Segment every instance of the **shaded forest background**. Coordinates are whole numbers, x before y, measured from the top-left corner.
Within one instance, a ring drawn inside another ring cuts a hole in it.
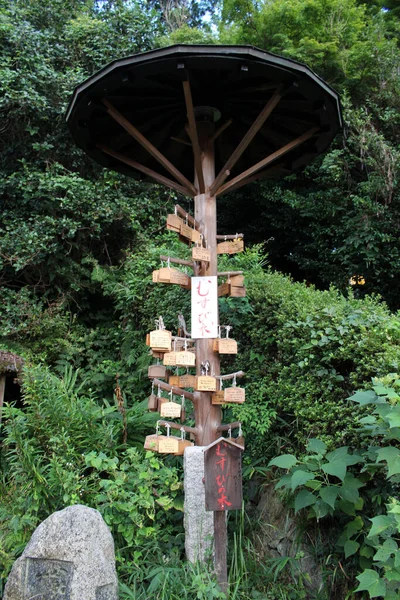
[[[239,359],[226,362],[225,369],[246,367],[247,403],[224,416],[239,418],[251,443],[246,450],[246,475],[264,476],[267,462],[280,451],[303,455],[310,438],[320,438],[330,450],[345,444],[356,447],[360,442],[353,404],[346,399],[358,389],[370,386],[371,379],[399,371],[400,243],[399,155],[400,151],[400,3],[396,0],[361,2],[354,0],[231,0],[187,1],[0,0],[0,348],[23,356],[27,365],[21,398],[18,385],[7,385],[1,449],[0,554],[3,579],[36,525],[52,511],[79,500],[100,509],[114,532],[124,597],[143,598],[160,573],[149,576],[148,563],[160,564],[153,554],[155,538],[179,561],[182,549],[180,483],[182,475],[179,459],[145,459],[142,450],[143,436],[154,431],[155,417],[146,413],[148,355],[144,337],[161,313],[170,329],[177,329],[176,305],[189,315],[188,299],[181,290],[159,289],[151,283],[151,270],[158,267],[160,254],[182,254],[182,249],[164,227],[166,216],[176,202],[193,209],[185,198],[156,185],[144,185],[98,167],[73,144],[65,123],[65,109],[75,86],[110,60],[174,43],[248,44],[304,62],[341,94],[345,127],[328,152],[300,173],[278,181],[255,183],[219,200],[219,233],[243,231],[248,251],[231,259],[228,266],[243,269],[247,275],[248,299],[221,301],[221,315],[233,325],[233,335],[239,342]],[[251,585],[237,598],[294,598],[311,597],[289,572],[280,584],[271,570],[258,582],[255,568]],[[382,572],[368,555],[369,565],[353,563],[346,577],[329,568],[323,597],[342,598],[358,585],[354,578],[359,568]],[[188,597],[208,597],[219,592],[211,580],[185,571]],[[159,493],[134,494],[141,481]],[[365,536],[369,517],[379,509],[372,503],[365,511]],[[123,409],[115,401],[116,375],[123,399]],[[380,511],[394,489],[388,487],[380,497]],[[260,480],[247,499],[256,504]],[[122,443],[124,431],[128,433],[128,447]],[[332,533],[332,552],[339,552]],[[360,282],[350,289],[351,277]],[[190,596],[201,589],[205,596]]]

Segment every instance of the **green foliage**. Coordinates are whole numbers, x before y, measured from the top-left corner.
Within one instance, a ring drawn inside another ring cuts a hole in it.
[[[348,447],[340,447],[328,453],[326,445],[318,439],[310,439],[307,448],[307,454],[300,458],[283,456],[272,459],[268,465],[285,468],[287,472],[280,478],[276,487],[285,489],[292,494],[297,489],[294,500],[295,513],[306,509],[307,517],[319,519],[329,516],[335,517],[342,527],[337,542],[337,547],[342,549],[346,559],[358,556],[358,569],[363,570],[357,577],[359,584],[355,592],[367,591],[370,598],[381,597],[391,600],[397,598],[400,591],[400,506],[397,498],[400,470],[400,451],[398,447],[400,440],[400,380],[396,374],[374,380],[372,390],[356,392],[351,399],[364,407],[368,415],[358,418],[361,429],[361,447],[350,453]]]
[[[81,503],[99,509],[113,533],[120,576],[123,581],[129,577],[132,562],[140,561],[146,544],[167,548],[170,544],[172,532],[176,535],[179,525],[175,516],[171,521],[161,516],[170,508],[179,506],[178,498],[181,487],[179,473],[175,467],[166,466],[158,457],[151,453],[144,455],[142,448],[144,436],[153,418],[146,414],[141,405],[128,406],[126,412],[128,428],[128,446],[123,446],[123,420],[117,406],[99,402],[92,394],[85,395],[78,383],[78,374],[69,368],[60,380],[44,367],[27,367],[23,377],[24,407],[8,406],[4,409],[1,454],[2,479],[0,485],[0,506],[1,576],[6,577],[13,562],[23,549],[35,527],[51,513],[72,504]]]

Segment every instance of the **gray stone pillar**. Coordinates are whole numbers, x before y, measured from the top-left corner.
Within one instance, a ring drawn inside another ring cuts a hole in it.
[[[213,549],[213,512],[205,512],[205,505],[204,476],[204,453],[205,447],[197,446],[185,448],[184,459],[184,515],[185,537],[185,547],[187,559],[193,563],[197,561],[204,562],[211,557]]]

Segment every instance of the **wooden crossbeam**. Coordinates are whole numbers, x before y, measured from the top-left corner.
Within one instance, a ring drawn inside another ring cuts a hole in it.
[[[193,218],[186,210],[179,205],[177,204],[175,207],[177,214],[178,214],[185,219],[187,218],[187,222],[198,231],[200,228],[200,223]]]
[[[161,261],[168,261],[171,263],[183,265],[191,267],[193,270],[194,266],[194,265],[193,261],[185,260],[186,259],[173,258],[165,255],[161,255],[160,258]]]
[[[210,194],[211,196],[215,195],[218,189],[228,176],[231,170],[234,166],[253,139],[282,97],[282,86],[279,86],[242,139],[227,161],[214,181],[210,189]]]
[[[303,143],[314,135],[319,129],[318,127],[314,127],[273,153],[257,163],[236,177],[220,187],[215,194],[221,194],[230,190],[243,180],[251,176],[255,173],[259,171],[268,164],[269,164],[281,156],[287,153]]]
[[[245,234],[241,233],[236,233],[238,234],[222,235],[216,235],[216,239],[219,240],[235,240],[239,238],[243,238]]]
[[[260,171],[238,182],[234,185],[228,189],[219,193],[221,196],[225,193],[233,191],[242,187],[259,179],[278,172],[283,163],[279,163],[278,165],[272,167],[261,172]]]
[[[201,157],[201,153],[195,117],[190,85],[190,81],[183,81],[183,85],[189,128],[189,133],[192,144],[194,157],[195,169],[197,176],[199,187],[199,193],[201,194],[205,192],[205,187],[204,180]]]
[[[229,119],[229,120],[224,123],[224,124],[220,126],[211,138],[212,141],[214,142],[223,132],[226,129],[232,124],[233,120],[234,119]]]
[[[108,112],[113,119],[117,122],[137,141],[174,177],[180,182],[183,187],[189,190],[193,195],[197,195],[197,190],[193,185],[168,159],[134,126],[112,105],[110,101],[103,97],[102,103],[106,106]]]
[[[169,385],[169,384],[161,380],[157,379],[153,379],[154,387],[160,387],[160,389],[170,392],[172,390],[173,395],[179,396],[183,396],[192,402],[195,402],[195,395],[192,393],[178,387]]]
[[[184,195],[192,196],[192,191],[186,188],[164,176],[148,168],[134,160],[103,145],[99,144],[96,146],[105,153],[149,176],[156,181],[173,189],[178,192],[182,193]]]
[[[241,422],[233,422],[231,423],[217,426],[217,431],[219,432],[228,431],[231,429],[241,428]]]
[[[161,419],[158,423],[160,427],[161,426],[165,427],[169,426],[172,429],[179,430],[183,429],[186,433],[190,433],[197,434],[199,429],[188,426],[180,424],[174,422],[166,421]]]
[[[171,139],[175,141],[184,145],[186,145],[192,147],[192,143],[191,142],[175,136],[171,136]]]

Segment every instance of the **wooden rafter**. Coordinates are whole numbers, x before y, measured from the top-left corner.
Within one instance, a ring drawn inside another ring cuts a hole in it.
[[[199,193],[204,193],[205,191],[204,179],[202,166],[200,145],[199,142],[192,97],[190,85],[190,81],[183,81],[183,87],[187,114],[189,126],[189,133],[192,144],[194,157],[195,169],[199,185]]]
[[[242,155],[268,117],[279,102],[282,97],[282,86],[279,86],[242,139],[227,161],[214,181],[210,189],[210,195],[213,196],[221,185],[229,175],[231,170]]]
[[[221,194],[226,192],[234,187],[238,187],[238,185],[241,181],[246,180],[259,171],[264,167],[274,161],[281,156],[287,153],[306,141],[316,133],[319,129],[318,127],[314,127],[268,156],[251,167],[236,177],[220,187],[216,192],[216,194]]]
[[[104,97],[103,103],[106,107],[108,112],[113,119],[117,122],[137,141],[174,177],[179,181],[186,190],[190,190],[191,194],[196,195],[197,191],[193,185],[168,159],[134,126]]]
[[[192,191],[172,180],[148,168],[134,160],[103,145],[98,144],[97,147],[105,153],[120,161],[149,176],[157,182],[167,186],[184,195],[192,197]]]
[[[268,169],[262,170],[264,171],[259,171],[252,175],[238,182],[227,190],[221,192],[220,195],[229,192],[233,191],[253,182],[265,177],[272,176],[280,171],[281,166],[282,167],[283,163],[279,163],[278,165],[274,165]]]
[[[229,120],[219,127],[212,137],[211,140],[214,142],[223,132],[227,128],[232,124],[233,120],[234,119],[229,119]]]

